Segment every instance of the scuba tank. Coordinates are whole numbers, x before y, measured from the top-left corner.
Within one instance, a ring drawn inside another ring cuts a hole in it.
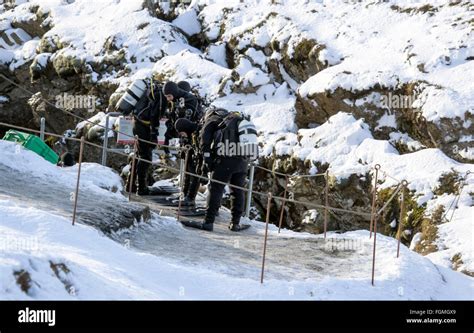
[[[257,132],[256,128],[254,124],[250,119],[249,117],[244,117],[240,122],[238,126],[239,137],[239,141],[243,144],[248,145],[254,144],[258,144]]]
[[[238,127],[239,142],[241,151],[241,155],[242,155],[253,160],[257,159],[259,151],[258,146],[258,142],[257,131],[254,123],[251,121],[250,116],[241,115],[243,119],[239,122]]]
[[[133,109],[137,103],[147,90],[147,85],[145,80],[135,80],[127,89],[126,91],[119,100],[116,105],[116,109],[126,115],[130,114]]]

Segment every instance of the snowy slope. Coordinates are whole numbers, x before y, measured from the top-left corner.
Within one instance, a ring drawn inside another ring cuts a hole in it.
[[[341,112],[331,118],[324,124],[313,129],[302,129],[297,132],[301,138],[298,143],[289,151],[284,152],[304,160],[323,163],[330,163],[329,171],[339,178],[345,178],[352,174],[357,173],[363,175],[371,170],[376,164],[380,164],[382,169],[388,174],[397,177],[400,181],[404,179],[409,182],[409,188],[421,195],[428,196],[436,186],[442,173],[450,170],[454,170],[462,174],[474,170],[472,165],[457,162],[449,158],[439,149],[424,149],[416,152],[400,155],[396,149],[386,140],[375,140],[363,120],[356,120],[352,115]],[[381,175],[385,187],[397,184],[393,179],[385,178]],[[279,146],[286,144],[284,140],[276,143],[276,151],[279,152]],[[472,180],[465,193],[472,192]],[[469,200],[462,203],[469,205]],[[425,201],[420,201],[421,205]]]
[[[423,3],[404,2],[400,1],[374,6],[365,6],[357,4],[342,7],[336,2],[326,2],[325,12],[318,15],[326,18],[322,20],[315,19],[316,24],[312,28],[319,40],[327,46],[329,51],[340,55],[344,60],[339,64],[317,74],[312,77],[300,87],[301,94],[306,95],[341,87],[351,90],[364,90],[378,83],[384,86],[396,86],[409,81],[422,80],[434,85],[449,87],[448,91],[439,91],[432,85],[420,95],[413,107],[420,105],[424,116],[429,120],[438,119],[442,117],[464,117],[464,111],[474,105],[472,86],[468,83],[466,75],[460,74],[474,71],[473,62],[464,59],[473,55],[474,40],[471,35],[468,22],[472,19],[472,11],[467,13],[464,8],[446,5],[439,8],[432,17],[402,13],[392,9],[394,5],[403,7],[422,8]],[[357,29],[348,26],[341,29],[342,20],[353,22]],[[457,26],[447,25],[454,18],[459,18]],[[424,73],[417,69],[419,64],[424,64]],[[434,6],[443,2],[430,1]],[[377,25],[372,21],[377,18]]]
[[[238,49],[246,49],[247,59],[242,59],[235,71],[258,87],[269,82],[266,67],[269,58],[283,56],[277,52],[268,57],[250,46],[254,45],[265,48],[269,42],[289,45],[285,55],[292,56],[298,43],[306,39],[314,39],[325,47],[319,54],[319,60],[332,66],[307,79],[298,90],[302,96],[336,89],[363,90],[378,84],[388,87],[411,81],[422,81],[428,84],[414,104],[420,105],[426,118],[432,120],[444,117],[464,117],[463,111],[472,108],[474,95],[466,73],[472,73],[473,62],[465,60],[473,55],[474,42],[469,23],[474,15],[468,2],[452,6],[440,1],[430,1],[425,4],[408,1],[393,1],[368,5],[338,1],[285,1],[281,4],[271,5],[265,1],[224,1],[210,4],[206,1],[195,1],[171,23],[152,17],[139,1],[98,0],[93,3],[86,1],[75,1],[69,4],[56,0],[43,1],[31,0],[19,5],[12,11],[0,14],[3,31],[11,28],[12,19],[21,20],[36,17],[30,10],[38,5],[43,15],[48,15],[46,24],[52,27],[42,39],[60,39],[62,48],[52,56],[69,56],[88,62],[99,62],[117,51],[105,50],[110,43],[118,50],[125,50],[128,72],[105,75],[101,80],[116,80],[123,76],[148,76],[153,63],[166,56],[173,56],[184,50],[199,54],[198,50],[190,46],[178,29],[191,35],[203,30],[207,38],[212,41],[218,38],[227,43],[234,37],[252,30],[251,39],[245,35],[239,42]],[[40,39],[34,38],[24,44],[2,49],[1,61],[15,68],[36,56],[35,51]],[[205,56],[220,67],[227,62],[221,44],[211,44]],[[195,69],[195,63],[186,64],[185,58],[182,65]],[[215,67],[217,74],[226,70]],[[432,10],[433,15],[425,15],[426,10]],[[202,9],[197,17],[195,8]],[[421,63],[424,71],[417,69]],[[266,19],[269,23],[261,26]]]
[[[52,54],[48,52],[38,54],[40,38],[35,38],[22,45],[17,45],[9,50],[0,49],[0,61],[7,64],[13,70],[36,57],[44,57],[54,63],[58,58],[67,59],[75,59],[76,63],[89,63],[86,69],[94,82],[100,82],[115,81],[117,77],[129,72],[134,74],[143,72],[142,77],[149,75],[154,62],[164,56],[175,54],[185,49],[197,51],[188,44],[184,36],[171,24],[152,17],[142,5],[142,1],[121,1],[109,0],[64,2],[59,0],[34,0],[21,3],[11,12],[0,14],[0,21],[5,29],[11,28],[13,18],[18,20],[35,19],[36,15],[32,11],[39,7],[41,15],[47,15],[46,20],[41,24],[51,26],[42,39],[52,41],[50,47],[56,52]],[[99,74],[93,70],[90,64],[99,63],[113,58],[118,60],[125,59],[125,71]]]
[[[378,235],[376,284],[373,288],[370,283],[371,244],[367,231],[334,234],[330,233],[328,242],[324,243],[320,236],[283,231],[279,236],[276,226],[270,226],[266,280],[262,286],[259,280],[259,268],[264,224],[252,221],[253,228],[239,239],[220,223],[215,233],[207,233],[183,228],[175,219],[155,216],[149,224],[140,224],[112,235],[112,239],[92,228],[81,224],[72,227],[69,218],[40,209],[33,204],[20,202],[2,194],[0,198],[0,242],[2,249],[0,257],[0,299],[474,299],[473,279],[440,266],[402,246],[400,259],[395,258],[396,242],[391,238]],[[54,174],[34,173],[38,166],[44,165],[44,161],[31,152],[20,150],[16,171],[44,178]],[[27,293],[22,291],[16,281],[15,272],[28,272],[29,286]],[[304,251],[316,251],[313,256],[303,253],[299,256],[292,255],[292,265],[283,264],[290,248],[294,246]],[[74,174],[57,169],[55,174],[72,181],[76,178]],[[82,186],[83,193],[94,189],[92,182]],[[206,248],[212,253],[220,253],[217,257],[203,255]],[[2,154],[0,163],[9,166]],[[2,144],[2,148],[7,148],[12,144]],[[339,247],[339,251],[330,251]]]
[[[466,271],[470,272],[474,271],[474,234],[472,224],[474,213],[474,208],[471,203],[470,205],[461,205],[456,211],[451,222],[440,225],[438,231],[439,238],[436,241],[439,251],[431,253],[427,257],[435,263],[447,267],[452,267],[460,271]],[[460,256],[462,261],[458,267],[453,267],[452,259],[454,256]],[[468,199],[464,195],[463,200]]]
[[[92,4],[87,1],[75,1],[69,4],[56,0],[45,1],[31,0],[20,4],[11,11],[0,13],[0,21],[4,30],[12,29],[11,22],[35,18],[32,9],[39,7],[41,15],[48,15],[44,24],[52,27],[41,39],[55,41],[54,52],[37,54],[40,40],[35,37],[23,44],[1,49],[0,61],[14,69],[36,57],[47,59],[53,63],[60,57],[86,63],[85,69],[96,83],[113,82],[120,85],[120,92],[134,78],[149,76],[154,71],[176,80],[188,78],[199,91],[212,99],[217,97],[216,90],[221,84],[225,95],[230,95],[229,77],[231,70],[227,68],[225,44],[239,37],[237,49],[245,51],[245,57],[239,56],[233,71],[239,75],[239,81],[231,84],[246,87],[251,86],[262,89],[256,95],[279,99],[280,84],[274,82],[268,67],[270,59],[280,59],[284,56],[292,57],[298,44],[305,40],[315,40],[324,47],[318,54],[318,60],[329,67],[312,76],[300,85],[282,70],[285,81],[302,96],[341,88],[354,91],[366,90],[378,84],[384,87],[396,87],[409,82],[424,82],[413,106],[420,107],[427,121],[438,121],[443,117],[464,119],[466,111],[472,111],[474,93],[467,74],[474,71],[472,61],[474,41],[469,23],[473,16],[469,2],[451,6],[440,1],[429,1],[426,6],[410,1],[391,1],[387,3],[372,3],[368,5],[338,1],[285,1],[281,4],[271,5],[265,1],[230,1],[211,3],[204,1],[194,1],[171,23],[152,17],[140,1],[98,0]],[[189,45],[182,31],[191,35],[201,30],[211,42],[204,53]],[[99,73],[90,68],[110,58],[124,59],[124,70]],[[284,54],[273,50],[269,56],[254,47],[266,48],[270,42],[285,49]],[[427,15],[425,10],[432,11],[433,15]]]
[[[63,184],[63,186],[75,186],[76,182],[75,178],[77,175],[78,164],[68,168],[62,168],[54,165],[19,145],[8,141],[0,141],[1,159],[2,165],[7,167],[18,173],[27,175],[33,182],[35,178],[41,178],[45,179],[52,178],[55,182]],[[123,197],[118,193],[123,190],[122,180],[118,174],[114,171],[101,165],[94,163],[83,163],[81,169],[81,180],[87,187],[89,191],[93,191],[103,196],[111,196],[116,199],[120,199]]]

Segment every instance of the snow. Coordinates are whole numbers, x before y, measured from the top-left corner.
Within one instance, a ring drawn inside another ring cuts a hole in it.
[[[298,142],[298,138],[296,134],[294,133],[288,133],[283,136],[275,135],[274,138],[277,141],[274,145],[275,154],[279,156],[283,156],[287,155],[291,156],[293,152],[293,148]],[[271,152],[266,153],[269,154],[273,152]]]
[[[415,250],[416,245],[419,244],[422,238],[422,234],[423,233],[419,232],[414,235],[410,244],[410,250]]]
[[[193,8],[179,15],[176,19],[172,21],[173,24],[179,28],[185,33],[189,36],[191,36],[200,32],[201,31],[201,27],[198,20],[196,12]]]
[[[295,147],[293,155],[298,158],[304,160],[309,160],[313,162],[331,163],[330,170],[339,176],[348,175],[353,173],[357,173],[360,168],[357,164],[353,165],[345,162],[353,155],[355,150],[365,139],[372,138],[369,128],[362,120],[355,120],[354,116],[341,112],[331,117],[327,122],[320,126],[313,129],[300,129],[298,132],[301,137],[300,143],[300,147]]]
[[[397,220],[395,219],[393,220],[391,220],[393,221],[389,224],[391,228],[395,228],[397,225]]]
[[[280,89],[276,89],[272,86],[263,86],[258,93],[252,96],[241,94],[233,94],[224,98],[218,98],[213,103],[214,105],[225,108],[232,111],[241,111],[250,116],[260,133],[264,134],[264,141],[267,136],[272,133],[291,132],[297,131],[294,122],[294,97],[289,95],[287,87],[283,84]]]
[[[153,185],[154,187],[167,186],[174,186],[173,182],[172,181],[168,179],[163,179],[165,180],[160,180],[156,181]]]
[[[451,267],[451,262],[450,261],[455,255],[460,254],[463,264],[457,269],[460,270],[474,271],[474,231],[472,227],[472,222],[474,215],[474,206],[460,206],[456,211],[451,222],[444,223],[438,226],[438,238],[436,242],[439,249],[439,251],[429,254],[428,256],[435,264]]]
[[[59,54],[65,56],[72,56],[89,62],[93,61],[100,62],[111,54],[104,54],[104,44],[113,40],[118,49],[124,49],[128,67],[132,75],[147,67],[151,67],[156,60],[164,56],[175,54],[185,49],[194,50],[187,42],[186,38],[171,24],[155,18],[151,17],[147,10],[143,8],[141,2],[131,1],[100,0],[93,3],[86,1],[76,1],[69,4],[62,1],[48,1],[32,0],[16,7],[13,11],[0,14],[0,22],[3,18],[8,22],[14,17],[20,18],[25,15],[34,16],[29,10],[32,6],[38,6],[42,12],[50,14],[49,19],[53,27],[45,34],[44,38],[57,36],[64,46],[60,51],[52,56],[52,60]],[[9,55],[4,52],[1,58],[3,62],[10,63],[10,68],[14,69],[35,56],[35,50],[39,40],[35,39],[17,47],[14,54]],[[181,26],[184,30],[197,28],[192,22],[192,11],[183,15],[183,18],[176,23],[179,27],[182,20],[188,21],[188,26]],[[116,80],[112,77],[104,77],[104,80]],[[113,51],[111,55],[117,55],[117,51]]]
[[[459,90],[455,90],[456,85],[448,86],[449,88],[440,89],[438,86],[427,86],[418,97],[418,99],[413,103],[413,107],[420,107],[425,118],[429,121],[435,121],[441,118],[453,118],[457,117],[464,119],[466,110],[473,111],[474,99],[472,96],[472,92],[464,88],[461,90],[462,85],[466,85],[466,81],[462,81],[459,86]],[[444,75],[465,75],[465,71],[474,73],[474,68],[471,63],[470,67],[466,66],[462,71],[456,71],[444,72]]]
[[[399,133],[392,133],[391,139],[406,141],[409,147],[422,150],[406,154],[400,155],[396,149],[386,141],[373,139],[367,126],[361,119],[357,120],[351,115],[341,112],[330,118],[325,124],[313,129],[301,129],[297,132],[300,137],[297,145],[293,144],[296,138],[292,137],[279,141],[276,153],[283,155],[288,154],[303,160],[309,160],[313,162],[330,163],[329,172],[338,180],[344,179],[355,173],[362,175],[372,171],[376,163],[382,167],[378,178],[382,181],[378,188],[393,187],[399,181],[408,180],[408,189],[413,192],[418,205],[427,205],[427,213],[431,214],[438,205],[442,205],[447,209],[453,201],[453,196],[436,197],[433,191],[438,186],[441,175],[454,171],[462,175],[469,171],[474,172],[473,164],[465,164],[454,161],[448,157],[439,149],[424,149],[419,143]],[[435,262],[446,267],[452,267],[450,260],[455,254],[460,253],[465,263],[460,269],[472,270],[473,253],[472,249],[473,239],[473,204],[469,194],[474,191],[474,180],[470,176],[468,183],[465,187],[453,222],[440,225],[438,235],[441,249],[447,249],[429,255]],[[419,241],[419,236],[413,239],[412,246]],[[285,143],[286,140],[293,143]]]
[[[473,174],[462,174],[465,180],[459,197],[453,194],[444,194],[436,197],[428,202],[427,207],[427,212],[431,213],[441,205],[445,207],[445,219],[447,222],[437,225],[438,229],[436,243],[439,250],[426,256],[431,259],[434,263],[448,267],[452,267],[451,259],[456,255],[460,255],[463,263],[457,270],[461,270],[474,271],[474,252],[473,250],[474,230],[472,226],[474,214],[474,209],[472,195],[474,188],[474,179]],[[453,213],[452,211],[457,202],[457,206]]]
[[[218,65],[219,65],[225,68],[229,68],[226,59],[226,45],[223,43],[217,43],[215,44],[211,44],[206,51],[206,59],[210,60]]]
[[[165,74],[169,80],[173,80],[177,82],[181,80],[186,80],[203,96],[215,97],[218,95],[219,85],[222,79],[230,75],[232,71],[207,60],[200,54],[195,53],[185,50],[173,56],[169,56],[162,59],[155,64],[153,68],[153,72],[158,73]]]
[[[466,147],[466,148],[459,151],[459,155],[464,158],[470,160],[474,160],[474,148],[472,147]]]
[[[140,2],[120,2],[103,0],[96,2],[91,7],[90,3],[80,2],[75,2],[67,6],[54,7],[54,13],[61,19],[53,20],[54,28],[46,34],[50,35],[59,34],[65,42],[77,49],[83,49],[87,56],[97,55],[101,53],[106,40],[111,37],[115,37],[126,46],[130,57],[135,56],[138,62],[154,57],[159,56],[161,51],[167,54],[174,54],[188,47],[183,38],[173,31],[169,24],[159,20],[151,20],[147,10],[143,9]],[[175,36],[177,40],[163,40],[162,36],[168,35]],[[78,21],[71,18],[78,16],[85,18]],[[111,6],[115,10],[110,10]]]
[[[461,136],[461,138],[459,140],[460,143],[465,142],[470,142],[474,141],[474,139],[473,135],[463,135],[465,136]]]
[[[354,173],[365,174],[377,164],[381,164],[381,169],[386,173],[400,180],[408,180],[410,190],[416,191],[421,196],[419,203],[423,204],[424,196],[429,197],[432,193],[432,189],[437,186],[439,177],[444,173],[454,170],[463,173],[473,169],[472,165],[456,162],[445,155],[441,150],[432,148],[402,155],[386,140],[374,140],[368,126],[361,119],[357,120],[351,115],[341,112],[331,117],[325,124],[313,129],[300,129],[298,132],[301,137],[299,145],[293,148],[293,156],[303,160],[310,160],[314,162],[330,163],[330,172],[335,175],[338,179],[347,177]],[[394,179],[386,178],[383,186],[387,187],[395,184]]]
[[[33,152],[24,148],[16,143],[0,140],[0,149],[2,152],[0,159],[0,163],[19,172],[29,174],[34,179],[35,177],[46,178],[52,177],[66,185],[76,184],[77,170],[78,166],[77,164],[72,167],[62,168],[52,164]],[[111,169],[95,163],[83,163],[81,170],[81,189],[84,187],[91,191],[95,191],[103,195],[113,196],[117,198],[122,197],[118,194],[110,191],[120,192],[123,188],[122,181],[119,175]]]
[[[261,51],[257,51],[257,50],[253,48],[250,48],[244,53],[251,58],[254,63],[260,66],[260,67],[265,66],[266,62],[266,58],[265,54]]]
[[[48,61],[52,54],[50,53],[41,53],[36,56],[35,59],[40,66],[44,68],[46,67]]]
[[[408,134],[404,133],[397,132],[393,132],[389,135],[390,139],[389,142],[394,143],[398,142],[407,146],[410,151],[414,151],[426,148],[426,147],[419,142],[411,138]]]
[[[420,107],[426,119],[430,121],[436,121],[444,117],[450,118],[457,117],[464,119],[464,112],[472,108],[474,94],[467,73],[473,73],[473,62],[465,60],[472,51],[474,41],[470,35],[468,24],[464,21],[454,27],[445,23],[456,20],[460,15],[466,15],[460,7],[439,3],[436,12],[431,16],[420,14],[401,14],[389,8],[391,4],[366,5],[353,3],[342,6],[337,2],[312,5],[320,11],[313,14],[313,26],[309,29],[321,44],[326,46],[326,52],[339,54],[344,59],[341,63],[323,70],[310,78],[300,87],[299,92],[302,96],[310,96],[316,93],[334,90],[338,88],[354,91],[366,90],[377,84],[390,88],[395,88],[406,82],[427,81],[422,92],[418,97],[416,105]],[[416,67],[423,63],[426,73],[420,72]],[[373,17],[384,17],[374,25]],[[442,61],[445,57],[452,59],[448,65]],[[473,17],[471,13],[466,16],[467,20]],[[299,19],[304,22],[304,15]]]
[[[378,123],[375,129],[376,130],[377,130],[383,127],[389,127],[396,128],[396,118],[394,114],[384,114],[378,121]]]
[[[251,63],[246,59],[242,59],[236,69],[241,77],[237,84],[241,84],[245,87],[251,86],[256,87],[264,85],[270,82],[270,77],[261,70],[257,68],[252,67]]]
[[[302,222],[302,223],[307,224],[309,224],[314,223],[314,222],[318,216],[318,214],[317,210],[311,209],[306,212],[307,215],[304,218]]]

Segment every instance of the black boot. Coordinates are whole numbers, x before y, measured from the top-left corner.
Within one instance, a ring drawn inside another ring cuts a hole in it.
[[[181,204],[182,207],[195,207],[195,200],[191,199],[190,198],[186,196],[182,201]]]
[[[213,231],[213,223],[209,223],[197,221],[181,221],[181,223],[185,226],[194,228],[207,231]]]
[[[140,196],[145,196],[150,194],[150,191],[148,187],[143,187],[145,188],[139,188],[137,191],[137,195]]]
[[[150,193],[150,191],[146,183],[146,178],[144,177],[137,177],[138,179],[138,184],[137,195],[142,196],[151,194]]]
[[[236,232],[242,231],[247,229],[250,228],[250,225],[246,224],[241,225],[240,223],[230,223],[229,226],[229,230]]]

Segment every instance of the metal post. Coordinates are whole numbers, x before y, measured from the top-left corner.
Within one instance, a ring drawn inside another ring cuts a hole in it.
[[[457,194],[457,198],[455,198],[453,209],[452,213],[451,214],[451,218],[450,216],[449,222],[451,222],[454,216],[456,210],[458,206],[461,195],[460,196],[462,188],[463,185],[462,184],[459,190],[459,193]]]
[[[184,168],[180,170],[183,180],[181,183],[181,192],[178,199],[179,200],[178,205],[177,218],[178,222],[180,220],[180,216],[182,199],[184,192],[183,190],[185,181],[184,182],[186,168],[188,164],[189,152],[190,150],[188,146],[185,154],[184,167]]]
[[[43,116],[40,120],[40,138],[44,143],[45,137],[45,119]]]
[[[109,118],[110,116],[115,117],[122,115],[120,112],[110,112],[106,114],[105,131],[103,143],[102,156],[102,165],[104,165],[105,166],[107,162],[108,144],[109,123]]]
[[[399,256],[400,251],[401,235],[401,230],[405,215],[405,210],[404,195],[406,187],[408,183],[405,179],[402,182],[401,196],[400,211],[400,215],[398,228],[397,235],[398,242],[397,247],[397,259]]]
[[[72,225],[76,224],[75,223],[77,208],[78,197],[80,181],[81,168],[83,152],[84,146],[85,138],[83,135],[81,138],[80,149],[78,167],[78,174],[77,178],[76,189],[74,199],[74,205],[73,214]]]
[[[135,168],[136,162],[137,148],[138,136],[135,136],[134,148],[134,152],[132,158],[132,165],[130,173],[129,193],[128,199],[131,200],[131,196],[133,185],[133,184],[135,181]]]
[[[328,170],[326,170],[326,174],[325,194],[325,202],[324,221],[324,239],[326,239],[327,228],[328,216],[328,201],[329,183],[329,174]]]
[[[268,227],[270,215],[270,211],[272,195],[269,191],[268,195],[267,208],[266,222],[265,229],[264,240],[263,255],[262,260],[261,279],[261,283],[263,283],[264,275],[264,270],[266,254],[266,249],[268,233]]]
[[[282,203],[282,205],[280,215],[279,226],[278,233],[280,233],[284,212],[286,201],[285,199]],[[286,198],[286,197],[288,189],[289,177],[287,176],[285,176],[286,180],[284,193],[283,198],[287,199]]]
[[[377,229],[378,215],[376,212],[374,219],[374,237],[373,248],[373,252],[372,271],[372,286],[374,286],[375,267],[376,246],[376,239]]]
[[[253,185],[254,179],[255,165],[252,163],[251,162],[249,173],[249,180],[247,196],[246,205],[245,215],[248,219],[250,216],[250,212],[252,197]]]
[[[380,168],[380,166],[381,165],[377,164],[375,166],[375,175],[373,191],[372,206],[371,214],[370,229],[370,238],[372,237],[372,233],[375,215],[376,206],[377,188],[378,176],[378,172]]]
[[[179,180],[179,186],[181,189],[184,185],[184,176],[185,164],[185,160],[181,158],[180,159],[180,163]]]
[[[104,138],[103,142],[102,157],[102,165],[106,165],[107,154],[108,142],[109,123],[109,114],[106,115],[105,127]]]

